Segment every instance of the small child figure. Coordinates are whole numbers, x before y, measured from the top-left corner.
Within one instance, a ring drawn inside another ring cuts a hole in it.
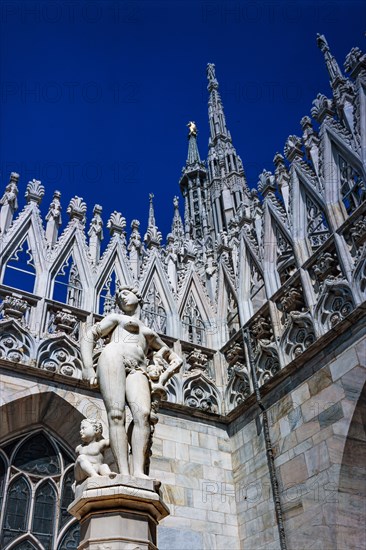
[[[166,349],[164,349],[153,353],[153,363],[147,366],[147,372],[150,379],[152,387],[152,391],[157,391],[162,390],[166,391],[164,387],[169,380],[180,368],[182,364],[176,363],[172,363],[166,368],[164,359],[162,354],[166,354]],[[170,351],[168,350],[168,356]]]
[[[103,428],[101,422],[93,419],[84,419],[81,423],[80,430],[80,434],[82,442],[76,449],[78,456],[75,463],[75,484],[79,484],[89,477],[93,477],[105,475],[112,473],[108,465],[104,463],[104,451],[109,445],[109,439],[104,439],[102,434]]]

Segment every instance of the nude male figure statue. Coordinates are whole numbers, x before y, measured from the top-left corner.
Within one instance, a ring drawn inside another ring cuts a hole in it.
[[[116,294],[117,305],[122,310],[122,314],[113,313],[109,314],[94,326],[87,328],[80,344],[83,366],[83,379],[87,379],[92,387],[99,385],[108,416],[110,446],[120,473],[126,475],[133,475],[137,477],[148,477],[144,470],[150,435],[151,389],[147,369],[147,355],[150,349],[156,352],[169,364],[168,368],[172,375],[179,370],[183,360],[174,352],[168,348],[156,333],[139,320],[138,313],[142,300],[137,290],[131,287],[121,287]],[[128,456],[128,443],[125,425],[125,402],[130,406],[134,424],[131,438],[132,460],[132,472],[129,471]],[[93,349],[97,339],[110,335],[110,340],[101,353],[97,366],[97,373],[93,367]]]

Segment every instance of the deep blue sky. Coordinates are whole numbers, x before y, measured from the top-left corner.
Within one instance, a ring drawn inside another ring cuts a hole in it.
[[[11,170],[20,172],[20,195],[24,194],[26,183],[32,178],[41,179],[47,190],[42,207],[46,212],[54,189],[61,190],[65,223],[67,203],[74,194],[82,196],[88,205],[88,220],[95,202],[103,206],[105,223],[114,208],[122,212],[129,226],[133,218],[140,218],[142,234],[146,228],[149,192],[154,192],[157,222],[165,237],[170,228],[174,194],[180,194],[178,182],[187,152],[187,121],[195,120],[199,130],[200,155],[206,158],[208,138],[206,71],[207,62],[215,63],[228,125],[236,148],[244,162],[250,185],[255,185],[263,168],[272,170],[274,153],[282,151],[287,135],[301,133],[299,119],[310,112],[311,104],[318,91],[330,95],[327,72],[321,54],[316,45],[316,32],[324,33],[341,67],[350,48],[356,44],[364,50],[366,9],[363,1],[279,1],[273,2],[196,0],[94,1],[18,1],[3,0],[0,5],[0,177],[3,190]]]

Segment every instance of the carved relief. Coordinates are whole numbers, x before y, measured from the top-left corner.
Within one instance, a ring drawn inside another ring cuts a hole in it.
[[[307,312],[290,312],[288,325],[281,339],[281,346],[290,361],[302,354],[311,344],[315,342],[316,338],[311,315]]]
[[[211,382],[200,374],[188,379],[183,386],[183,404],[193,408],[199,409],[205,412],[219,413],[220,410],[218,393],[212,382]]]
[[[354,300],[350,289],[347,282],[343,280],[325,280],[322,291],[316,310],[317,319],[320,324],[325,330],[329,330],[335,326],[352,312],[354,308]]]
[[[33,351],[34,345],[33,340],[26,330],[17,323],[17,321],[9,320],[11,321],[4,321],[0,322],[0,357],[3,359],[7,359],[16,363],[20,362],[28,364],[33,356]]]
[[[70,377],[81,378],[81,366],[80,353],[78,347],[70,340],[66,337],[56,337],[54,339],[44,341],[38,349],[37,360],[37,366],[42,369],[49,371],[47,372],[62,374]]]
[[[238,361],[234,364],[229,366],[228,371],[228,377],[229,379],[227,388],[225,394],[225,399],[228,410],[230,410],[234,408],[244,401],[252,393],[249,370],[244,364]]]

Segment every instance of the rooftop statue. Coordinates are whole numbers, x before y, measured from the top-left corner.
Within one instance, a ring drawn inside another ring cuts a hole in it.
[[[89,381],[91,387],[99,386],[108,416],[110,446],[120,474],[142,477],[148,477],[147,467],[149,455],[149,445],[154,424],[157,420],[156,414],[157,402],[164,392],[164,386],[173,374],[179,371],[183,360],[174,352],[168,348],[156,333],[139,320],[139,311],[142,299],[137,290],[131,287],[120,287],[116,294],[116,302],[122,313],[110,313],[99,322],[85,330],[80,344],[83,363],[83,378]],[[93,348],[98,339],[109,336],[109,341],[100,354],[96,373],[93,366]],[[130,408],[133,420],[131,439],[131,459],[129,465],[128,454],[128,441],[125,417],[125,404]],[[147,355],[155,351],[153,363],[150,367]],[[168,368],[163,367],[167,362]]]
[[[194,121],[190,121],[187,125],[188,128],[189,126],[189,136],[194,135],[192,136],[197,136],[197,127]]]

